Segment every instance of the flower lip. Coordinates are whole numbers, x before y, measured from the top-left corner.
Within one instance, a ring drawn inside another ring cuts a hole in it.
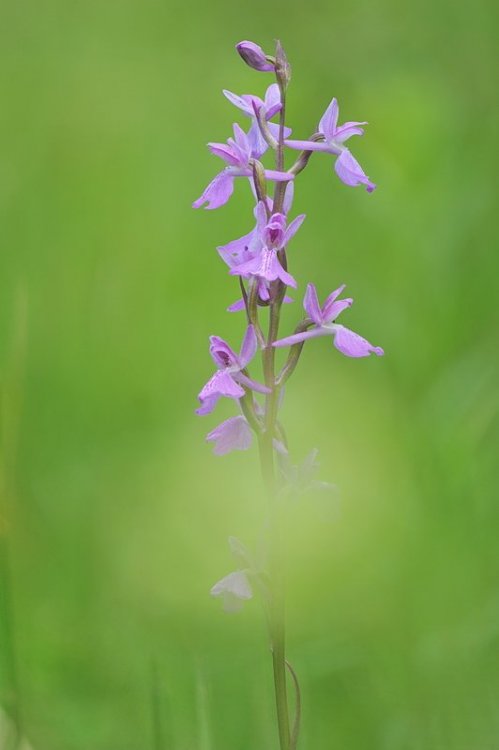
[[[264,235],[265,243],[267,246],[279,248],[282,246],[285,234],[286,220],[283,214],[277,213],[278,214],[273,214],[264,231]]]
[[[236,450],[241,451],[249,449],[252,443],[252,431],[247,421],[244,416],[238,415],[227,419],[206,435],[206,441],[214,443],[213,452],[217,455],[221,456]]]

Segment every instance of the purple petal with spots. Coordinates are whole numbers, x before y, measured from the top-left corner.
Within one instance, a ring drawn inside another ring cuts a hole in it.
[[[256,276],[271,282],[279,278],[284,284],[297,288],[297,284],[294,278],[284,270],[277,256],[277,251],[272,248],[264,248],[261,254],[257,257],[231,270],[231,275]]]
[[[256,230],[252,230],[252,232],[228,243],[226,245],[217,247],[217,250],[220,256],[229,267],[232,268],[249,259],[254,254],[260,250],[261,246],[257,236]]]
[[[238,356],[226,341],[217,336],[210,336],[210,345],[209,350],[213,360],[218,367],[222,368],[238,366]]]
[[[197,410],[197,414],[203,415],[211,412],[215,406],[219,398],[223,396],[229,398],[238,399],[244,396],[245,390],[237,383],[236,383],[229,373],[224,370],[218,370],[205,385],[198,396],[201,405]]]

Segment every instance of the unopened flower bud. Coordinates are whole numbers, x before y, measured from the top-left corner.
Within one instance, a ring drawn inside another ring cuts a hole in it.
[[[276,56],[275,69],[277,81],[282,92],[285,91],[291,79],[291,69],[285,53],[279,40],[276,41]]]
[[[258,199],[260,201],[266,202],[267,192],[267,185],[266,181],[265,170],[261,162],[255,159],[252,166],[253,172],[253,176],[254,184]]]
[[[250,41],[245,40],[238,43],[236,46],[237,51],[242,58],[249,66],[258,71],[265,72],[272,72],[275,68],[275,61],[273,57],[267,56],[261,48],[256,44]]]

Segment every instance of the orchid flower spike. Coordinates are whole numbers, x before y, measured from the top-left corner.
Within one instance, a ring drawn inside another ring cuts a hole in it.
[[[313,326],[310,330],[301,332],[274,342],[273,346],[278,347],[291,346],[311,338],[322,336],[333,336],[333,344],[340,352],[349,357],[359,358],[368,356],[373,353],[379,356],[384,354],[383,348],[371,345],[365,338],[345,327],[334,322],[341,312],[352,305],[353,300],[349,298],[338,300],[339,295],[343,292],[345,285],[341,286],[328,296],[323,306],[320,306],[315,285],[308,284],[303,306]]]
[[[372,192],[377,186],[370,181],[360,165],[352,155],[347,147],[342,144],[353,135],[363,135],[364,131],[362,127],[367,122],[348,122],[341,126],[337,126],[339,111],[337,100],[333,98],[320,121],[317,136],[320,140],[310,140],[306,141],[294,140],[285,140],[286,145],[293,149],[309,151],[323,151],[337,156],[334,167],[339,178],[347,185],[352,186],[365,185],[368,192]]]
[[[195,209],[207,204],[206,209],[215,209],[227,203],[233,193],[235,177],[252,177],[251,159],[255,158],[254,147],[246,134],[236,122],[233,126],[234,138],[229,138],[227,143],[209,143],[208,146],[211,152],[222,159],[228,164],[210,183],[199,198],[192,204]],[[294,178],[293,174],[272,170],[265,170],[265,177],[271,181],[288,181]]]
[[[229,574],[215,584],[212,588],[210,592],[212,596],[222,598],[224,611],[228,613],[233,613],[238,611],[242,608],[244,601],[251,599],[254,595],[247,575],[243,569]]]
[[[254,157],[259,158],[265,153],[268,148],[268,144],[261,132],[257,117],[257,111],[268,123],[268,128],[274,139],[278,140],[279,136],[279,124],[268,122],[282,109],[281,96],[277,83],[273,83],[267,89],[264,100],[257,96],[253,95],[243,95],[239,96],[229,91],[224,89],[223,93],[227,99],[247,116],[251,118],[252,122],[248,137],[252,146]],[[285,127],[284,132],[284,137],[288,138],[292,131],[289,127]]]
[[[210,336],[210,353],[218,369],[202,389],[198,396],[201,406],[195,411],[199,415],[204,415],[212,412],[220,397],[226,397],[238,400],[245,395],[245,388],[262,393],[268,393],[269,389],[265,386],[258,383],[247,376],[244,371],[256,352],[258,347],[256,334],[253,325],[248,325],[239,356],[223,339],[216,336]]]

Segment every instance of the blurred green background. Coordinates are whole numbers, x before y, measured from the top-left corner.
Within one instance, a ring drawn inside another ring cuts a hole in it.
[[[193,212],[189,206],[220,167],[204,143],[225,140],[237,115],[220,90],[262,94],[271,79],[244,66],[232,48],[239,39],[254,39],[271,52],[274,37],[281,37],[293,67],[288,119],[297,138],[309,136],[333,94],[340,100],[341,120],[369,120],[367,132],[351,149],[379,188],[373,195],[347,188],[332,173],[330,158],[317,155],[297,181],[295,212],[309,215],[290,252],[291,269],[301,283],[296,305],[286,309],[284,331],[293,327],[306,281],[315,281],[322,296],[344,281],[357,303],[342,321],[386,349],[385,358],[354,361],[340,356],[324,338],[311,343],[288,389],[283,411],[296,461],[314,447],[320,448],[321,478],[337,483],[339,513],[309,497],[292,507],[289,520],[289,654],[303,682],[303,750],[489,750],[499,747],[499,460],[499,408],[497,204],[497,6],[496,2],[361,0],[355,3],[176,3],[157,0],[3,0],[0,15],[2,289],[0,295],[2,414],[2,532],[10,569],[10,596],[2,583],[3,623],[8,605],[15,660],[2,627],[0,690],[4,705],[15,705],[34,750],[270,750],[276,747],[269,652],[258,602],[230,618],[208,594],[210,585],[234,568],[226,543],[231,533],[254,545],[265,511],[255,451],[215,459],[203,436],[233,409],[226,403],[205,419],[194,417],[197,391],[212,372],[206,337],[215,332],[237,345],[244,319],[224,312],[239,292],[213,248],[251,229],[251,199],[242,183],[229,204],[216,212]]]

